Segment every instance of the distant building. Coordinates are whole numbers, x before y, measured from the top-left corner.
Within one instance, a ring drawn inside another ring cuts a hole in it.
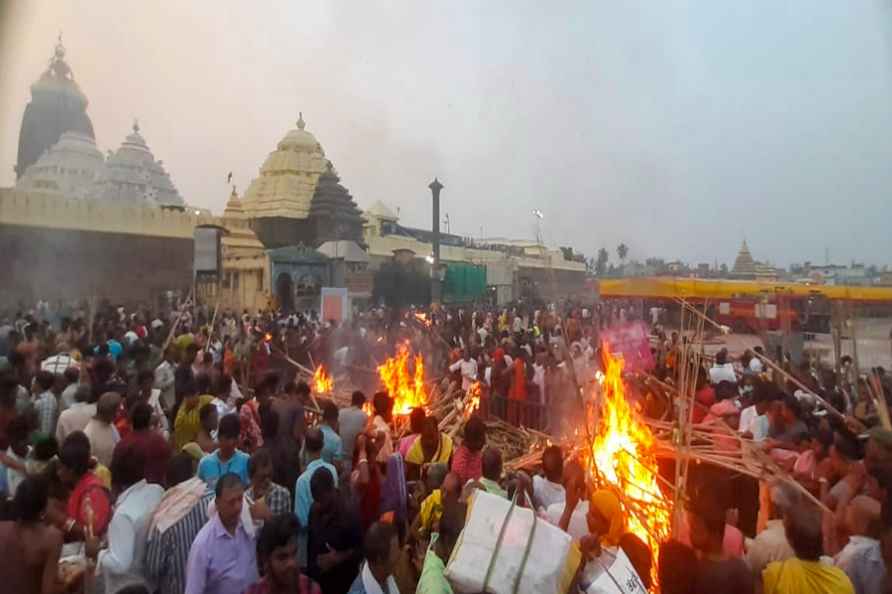
[[[492,294],[485,297],[499,303],[506,303],[520,298],[531,299],[581,294],[584,290],[586,263],[567,259],[561,250],[547,247],[536,241],[499,238],[472,240],[453,234],[440,233],[441,261],[446,267],[444,282],[444,299],[449,302],[449,288],[468,284],[462,279],[477,279],[476,274],[465,267],[485,267],[485,284]],[[370,270],[376,271],[393,260],[396,255],[402,260],[415,258],[417,266],[425,267],[429,276],[430,266],[426,260],[432,253],[432,230],[403,226],[395,212],[378,200],[365,211],[364,241],[368,249]]]
[[[734,266],[729,275],[732,278],[744,280],[777,280],[778,276],[778,270],[772,265],[754,260],[749,250],[746,240],[744,240],[740,250],[735,260]]]

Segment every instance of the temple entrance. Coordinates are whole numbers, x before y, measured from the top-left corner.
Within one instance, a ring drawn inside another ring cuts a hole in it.
[[[296,287],[296,297],[297,301],[296,306],[302,311],[318,308],[321,291],[321,281],[318,277],[311,273],[306,273],[299,277]]]
[[[292,278],[289,273],[283,272],[278,275],[276,282],[276,295],[280,309],[285,312],[290,313],[294,308],[294,286]]]

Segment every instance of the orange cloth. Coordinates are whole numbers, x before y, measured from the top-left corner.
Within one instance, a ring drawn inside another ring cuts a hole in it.
[[[526,363],[519,357],[514,360],[513,367],[513,380],[509,392],[509,398],[513,400],[526,400],[527,395],[526,374]]]

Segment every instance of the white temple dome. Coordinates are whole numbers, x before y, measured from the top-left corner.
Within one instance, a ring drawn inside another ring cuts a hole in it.
[[[139,123],[134,123],[132,131],[116,152],[110,154],[96,184],[95,196],[97,199],[125,203],[152,205],[172,205],[183,206],[184,202],[163,166],[162,162],[156,160],[140,132]]]
[[[59,141],[42,154],[35,163],[29,166],[15,186],[20,189],[60,192],[65,198],[80,199],[88,197],[94,183],[103,167],[104,161],[102,154],[97,148],[93,138],[80,132],[69,131],[62,134]]]

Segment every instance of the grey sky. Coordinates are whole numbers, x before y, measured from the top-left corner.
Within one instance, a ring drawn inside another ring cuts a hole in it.
[[[892,8],[882,0],[847,1],[551,2],[375,2],[49,1],[29,0],[2,4],[0,38],[0,185],[12,185],[19,123],[32,83],[45,67],[60,28],[75,76],[87,96],[100,150],[116,149],[137,115],[146,139],[188,202],[221,211],[228,193],[224,175],[231,170],[241,192],[301,112],[362,208],[379,199],[400,210],[405,224],[430,225],[428,182],[436,175],[447,185],[442,197],[455,233],[532,237],[534,207],[545,212],[544,237],[552,244],[570,244],[588,254],[626,242],[634,259],[654,255],[697,262],[732,261],[745,235],[756,258],[783,264],[806,259],[823,263],[826,247],[836,262],[890,263],[892,200]]]

